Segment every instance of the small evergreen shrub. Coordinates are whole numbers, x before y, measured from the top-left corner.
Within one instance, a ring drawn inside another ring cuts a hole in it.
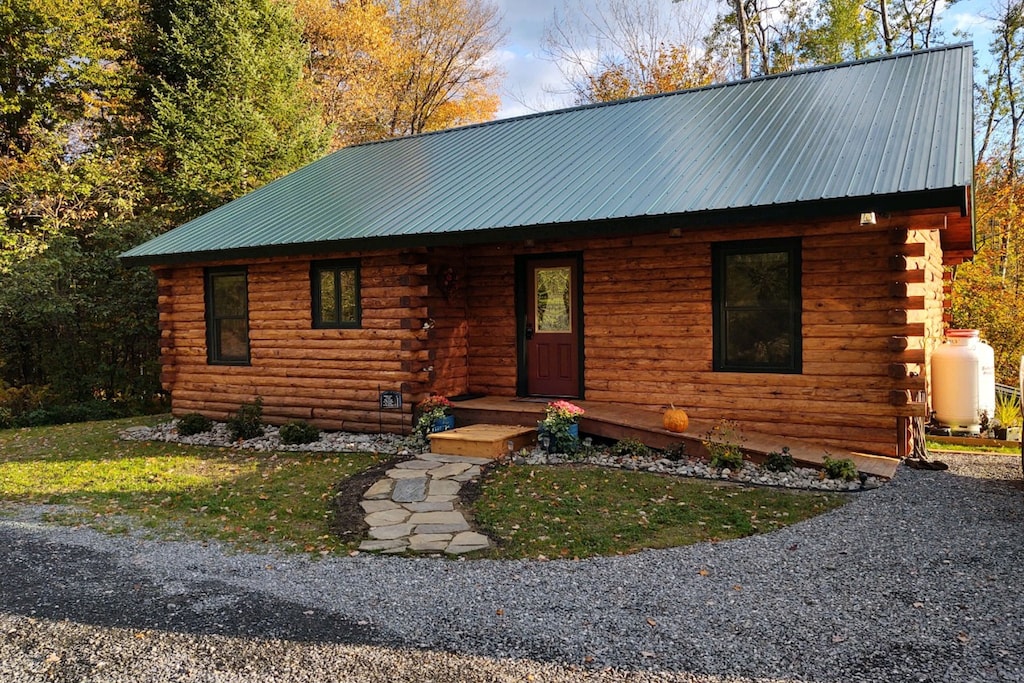
[[[651,453],[651,449],[638,439],[632,438],[627,438],[619,441],[612,447],[611,452],[614,457],[624,457],[643,458],[648,457]]]
[[[854,463],[850,458],[834,459],[825,454],[823,468],[826,477],[846,481],[855,481],[858,477],[858,472]]]
[[[773,451],[769,453],[765,462],[765,468],[773,472],[788,472],[793,470],[794,466],[794,461],[788,446],[784,446],[780,451]]]
[[[199,413],[189,413],[179,418],[176,425],[179,435],[184,436],[191,436],[210,431],[213,426],[212,420]]]
[[[320,437],[320,430],[312,425],[304,421],[294,421],[286,424],[281,427],[279,433],[282,444],[292,445],[312,443],[318,441]]]
[[[232,440],[246,440],[256,438],[264,434],[264,426],[262,422],[262,409],[263,401],[261,397],[257,397],[254,402],[243,402],[237,412],[229,418],[227,424]]]

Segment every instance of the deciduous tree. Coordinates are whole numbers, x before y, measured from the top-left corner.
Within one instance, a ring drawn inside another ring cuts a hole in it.
[[[334,146],[422,132],[486,120],[494,116],[499,106],[497,90],[501,72],[492,54],[504,37],[497,8],[484,0],[350,0],[338,3],[328,0],[298,0],[296,10],[303,19],[305,41],[310,45],[310,70],[317,85],[317,94],[334,134]]]
[[[724,78],[724,67],[710,56],[699,37],[704,32],[699,7],[668,5],[658,0],[607,0],[599,3],[566,3],[560,12],[556,10],[545,31],[544,49],[562,72],[570,92],[578,103],[589,103],[701,86]]]

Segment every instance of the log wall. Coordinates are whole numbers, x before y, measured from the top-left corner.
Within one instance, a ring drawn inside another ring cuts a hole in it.
[[[918,216],[882,218],[877,225],[860,226],[857,219],[824,223],[739,227],[717,232],[684,230],[679,238],[661,234],[583,241],[576,240],[471,248],[467,261],[473,265],[468,284],[470,391],[511,396],[516,392],[516,350],[513,291],[516,254],[583,251],[585,398],[660,407],[673,403],[700,420],[731,419],[750,429],[893,456],[900,453],[904,418],[925,413],[917,394],[926,390],[925,362],[941,323],[941,253],[936,230],[922,230]],[[716,239],[752,239],[800,236],[802,240],[803,365],[801,374],[712,372],[711,244]]]
[[[936,216],[894,215],[864,227],[856,220],[730,227],[711,230],[684,228],[679,237],[657,234],[350,254],[324,254],[322,259],[360,258],[362,329],[349,330],[312,329],[308,258],[295,257],[203,265],[246,265],[248,275],[251,364],[243,367],[207,364],[203,266],[157,268],[164,386],[171,392],[175,415],[197,411],[221,420],[257,395],[263,397],[265,418],[272,423],[302,418],[327,429],[378,430],[378,388],[402,390],[406,411],[383,413],[383,427],[391,432],[409,429],[411,405],[430,393],[516,395],[515,261],[518,255],[576,252],[583,253],[585,399],[630,403],[657,409],[672,402],[700,420],[731,419],[750,429],[886,455],[899,455],[905,448],[906,419],[927,411],[919,395],[927,390],[927,359],[942,333],[942,254]],[[802,372],[798,374],[712,372],[711,248],[714,240],[760,239],[770,237],[802,238]]]
[[[362,254],[330,254],[323,258],[360,258],[362,321],[361,329],[313,329],[311,317],[310,259],[290,258],[207,264],[247,266],[251,365],[237,366],[208,364],[205,331],[204,267],[157,268],[164,389],[170,390],[175,415],[199,411],[215,419],[225,419],[243,402],[263,397],[265,419],[273,424],[301,418],[324,428],[376,432],[382,419],[385,431],[408,431],[412,404],[424,396],[439,368],[449,374],[438,390],[448,393],[466,385],[465,324],[445,321],[435,327],[427,324],[432,304],[444,315],[451,306],[459,316],[465,303],[442,301],[425,252],[385,252]],[[379,389],[403,391],[404,412],[378,410]]]

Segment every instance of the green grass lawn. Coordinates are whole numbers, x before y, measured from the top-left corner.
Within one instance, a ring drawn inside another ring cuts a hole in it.
[[[360,539],[343,540],[331,531],[330,523],[362,523],[357,493],[350,494],[348,514],[334,517],[332,501],[337,486],[386,459],[372,454],[346,453],[332,454],[272,453],[119,440],[116,434],[125,427],[167,420],[166,416],[15,430],[0,430],[0,510],[18,502],[65,505],[51,518],[65,524],[83,524],[112,533],[140,527],[161,538],[219,539],[241,550],[276,549],[325,554],[351,552]],[[637,472],[584,466],[544,467],[498,465],[483,478],[471,510],[478,525],[499,542],[497,548],[482,555],[503,558],[572,557],[624,554],[639,550],[735,538],[777,529],[836,507],[850,498],[842,495],[746,487]],[[362,490],[362,481],[353,479],[349,488]]]
[[[281,549],[329,553],[348,548],[328,530],[329,504],[336,483],[379,462],[380,458],[374,454],[350,453],[332,454],[268,453],[117,440],[118,431],[129,426],[158,422],[162,418],[143,418],[37,428],[0,431],[0,501],[73,505],[80,511],[59,514],[58,522],[83,524],[109,531],[122,530],[128,522],[153,530],[155,535],[224,540],[241,549],[255,549],[268,542]]]
[[[496,469],[490,476],[474,506],[475,519],[500,545],[487,555],[504,558],[568,557],[573,558],[631,553],[646,548],[661,548],[737,538],[774,530],[814,516],[844,504],[849,498],[844,495],[754,487],[588,466],[559,467],[545,466],[509,466]]]
[[[930,440],[926,440],[926,446],[929,451],[942,452],[961,452],[985,454],[1004,455],[1020,454],[1020,446],[1001,446],[947,443]]]

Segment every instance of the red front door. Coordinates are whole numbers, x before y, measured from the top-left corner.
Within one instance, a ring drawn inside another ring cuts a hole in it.
[[[562,259],[532,259],[527,262],[526,281],[525,371],[527,377],[526,388],[529,395],[544,396],[580,397],[580,303],[578,299],[578,259],[571,257]]]

